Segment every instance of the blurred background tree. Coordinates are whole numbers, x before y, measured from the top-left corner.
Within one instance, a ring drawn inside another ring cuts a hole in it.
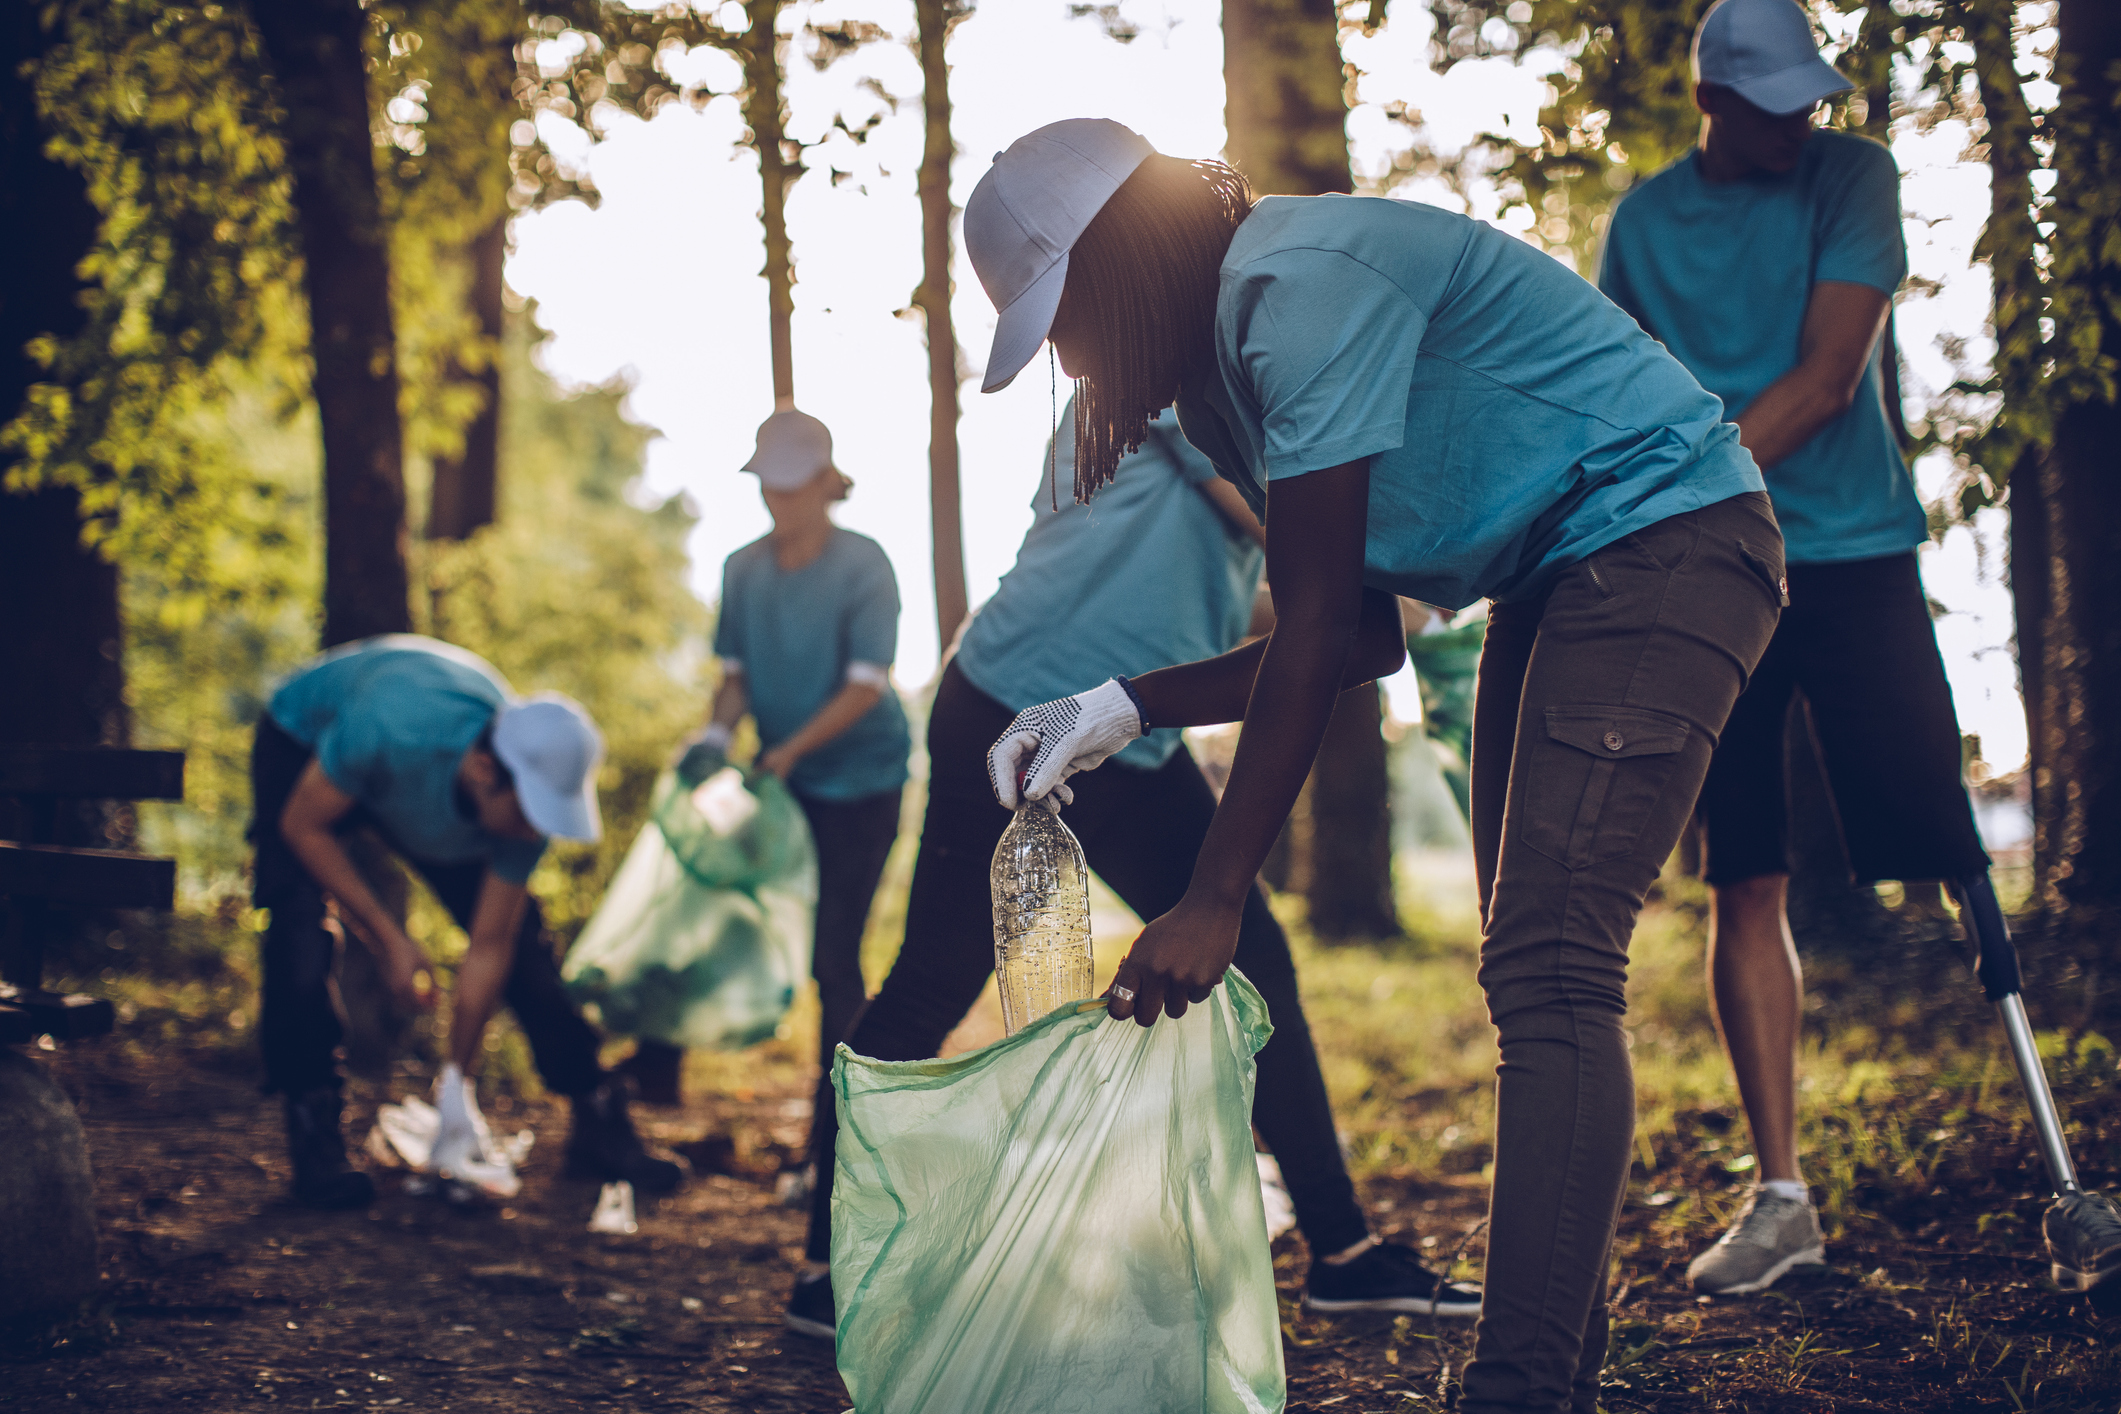
[[[642,449],[652,433],[626,419],[623,387],[563,393],[536,368],[533,315],[506,310],[500,266],[509,211],[587,187],[552,171],[524,114],[538,44],[558,29],[509,0],[368,6],[360,11],[351,98],[337,69],[330,127],[299,162],[293,154],[296,103],[274,63],[283,45],[304,65],[346,60],[347,31],[317,35],[324,8],[298,15],[284,34],[240,7],[116,3],[45,7],[8,34],[8,200],[35,200],[39,284],[0,305],[8,339],[6,534],[31,537],[38,554],[0,646],[6,662],[79,663],[77,697],[99,740],[122,740],[128,703],[137,738],[190,753],[186,802],[144,811],[151,845],[178,853],[192,906],[238,897],[244,871],[248,736],[273,682],[335,633],[379,627],[420,627],[485,653],[523,690],[554,686],[581,699],[608,731],[606,846],[554,849],[540,877],[558,927],[580,922],[640,817],[654,773],[701,706],[709,613],[686,588],[688,505],[641,495]],[[308,291],[335,258],[389,295],[339,332],[367,351],[359,367],[311,342]],[[315,214],[300,211],[305,170],[363,227],[359,248],[316,261]],[[342,374],[367,426],[326,436],[322,405]],[[331,496],[333,457],[351,445],[367,498],[351,513]],[[406,484],[430,495],[428,542],[407,541]],[[0,693],[0,737],[40,739]],[[355,568],[329,589],[334,543]],[[123,603],[123,680],[114,642]]]

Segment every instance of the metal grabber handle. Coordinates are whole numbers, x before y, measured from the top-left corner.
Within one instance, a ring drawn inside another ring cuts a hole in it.
[[[2082,1192],[2022,1000],[2022,977],[2016,952],[1989,875],[1985,872],[1952,881],[1962,907],[1962,918],[1976,948],[1976,975],[2002,1018],[2014,1063],[2026,1094],[2043,1156],[2057,1196]]]

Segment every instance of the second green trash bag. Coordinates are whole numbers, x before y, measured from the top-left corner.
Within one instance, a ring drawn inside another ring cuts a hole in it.
[[[1206,1003],[1148,1029],[1109,1018],[1099,1000],[1061,1008],[1006,1040],[948,1060],[884,1063],[839,1048],[832,1072],[840,1117],[831,1263],[838,1318],[838,1365],[858,1414],[1106,1414],[1118,1410],[1180,1414],[1275,1414],[1286,1405],[1281,1331],[1251,1126],[1255,1054],[1272,1032],[1263,1000],[1234,967]]]
[[[814,848],[800,806],[778,779],[766,774],[747,779],[731,766],[692,786],[666,771],[655,786],[650,815],[563,965],[563,979],[574,998],[595,1008],[607,1031],[689,1047],[735,1049],[773,1036],[809,971],[817,883]]]

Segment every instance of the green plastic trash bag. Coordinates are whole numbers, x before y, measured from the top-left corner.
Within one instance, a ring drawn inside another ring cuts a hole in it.
[[[838,1364],[858,1414],[1152,1414],[1272,1414],[1286,1403],[1279,1316],[1252,1134],[1253,1055],[1272,1033],[1265,1004],[1235,968],[1207,1002],[1148,1029],[1110,1018],[1095,999],[1061,1008],[1008,1039],[948,1060],[882,1063],[838,1047],[832,1073],[841,1122],[832,1209]]]
[[[749,780],[727,767],[690,790],[668,771],[656,784],[649,823],[644,825],[562,968],[563,979],[577,1001],[593,1006],[607,1031],[695,1048],[735,1049],[773,1036],[809,972],[817,884],[814,850],[801,808],[779,780],[767,773]]]

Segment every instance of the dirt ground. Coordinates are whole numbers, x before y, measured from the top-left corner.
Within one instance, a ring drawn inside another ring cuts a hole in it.
[[[784,1331],[778,1319],[800,1249],[801,1215],[774,1198],[774,1174],[803,1141],[806,1105],[797,1095],[752,1094],[640,1114],[655,1141],[690,1158],[697,1177],[679,1196],[643,1207],[635,1236],[595,1236],[584,1230],[595,1188],[558,1178],[564,1108],[497,1099],[488,1109],[496,1129],[536,1128],[523,1194],[507,1208],[467,1215],[411,1194],[388,1172],[371,1212],[316,1215],[287,1203],[277,1110],[225,1056],[88,1045],[42,1056],[78,1100],[93,1151],[105,1255],[103,1294],[83,1320],[10,1334],[0,1404],[30,1414],[60,1411],[291,1409],[442,1410],[688,1409],[834,1414],[848,1405],[828,1347]],[[2114,1321],[2047,1289],[2036,1246],[1966,1256],[1950,1222],[1918,1212],[1908,1234],[1836,1245],[1828,1274],[1746,1302],[1695,1300],[1680,1279],[1693,1240],[1665,1231],[1661,1194],[1637,1194],[1626,1213],[1606,1409],[1827,1411],[2070,1408],[2115,1410],[2121,1401]],[[1292,1412],[1436,1409],[1441,1379],[1468,1355],[1468,1327],[1403,1317],[1315,1318],[1297,1310],[1304,1252],[1293,1236],[1277,1244]],[[1441,1185],[1365,1184],[1381,1231],[1477,1260],[1484,1194],[1475,1174]],[[356,1085],[353,1134],[365,1135],[377,1095]],[[2012,1200],[2026,1231],[2036,1231],[2040,1199],[2026,1192]],[[2023,1153],[1997,1158],[1997,1182],[2020,1185]]]

